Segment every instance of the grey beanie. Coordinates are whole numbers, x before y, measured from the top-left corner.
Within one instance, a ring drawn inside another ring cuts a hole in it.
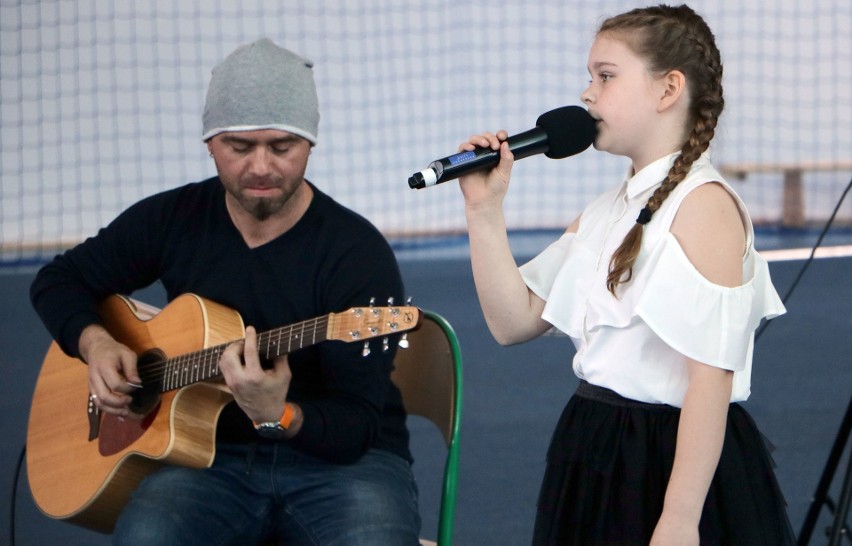
[[[240,46],[212,71],[203,117],[203,142],[224,131],[249,131],[267,129],[275,129],[301,136],[316,145],[319,119],[318,101],[312,70],[313,62],[278,46],[269,39],[265,38],[250,44]]]

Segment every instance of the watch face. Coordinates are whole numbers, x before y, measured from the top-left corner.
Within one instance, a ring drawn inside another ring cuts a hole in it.
[[[286,431],[279,423],[262,423],[256,427],[257,433],[264,438],[275,439],[281,439],[285,437]]]

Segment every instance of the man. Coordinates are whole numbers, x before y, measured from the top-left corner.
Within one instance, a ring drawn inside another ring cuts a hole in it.
[[[96,305],[110,293],[125,294],[160,281],[169,299],[191,292],[238,311],[247,325],[245,341],[231,345],[219,361],[222,374],[234,397],[218,419],[216,457],[210,470],[172,466],[146,477],[116,523],[114,538],[117,544],[252,544],[274,539],[283,544],[416,544],[420,522],[401,397],[389,378],[395,348],[383,352],[380,340],[367,357],[359,343],[325,342],[262,364],[255,333],[367,304],[403,298],[402,281],[393,253],[379,232],[363,218],[333,201],[303,177],[316,138],[319,116],[311,62],[264,39],[236,50],[213,70],[204,111],[203,135],[219,176],[155,195],[136,203],[95,236],[53,260],[39,272],[30,290],[34,307],[64,351],[87,362],[91,396],[100,411],[131,419],[131,395],[141,383],[133,351],[116,341],[101,324]]]

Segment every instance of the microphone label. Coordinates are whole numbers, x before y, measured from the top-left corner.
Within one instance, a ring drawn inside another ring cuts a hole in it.
[[[449,156],[447,158],[451,165],[457,165],[471,160],[475,158],[476,154],[472,151],[468,151]]]

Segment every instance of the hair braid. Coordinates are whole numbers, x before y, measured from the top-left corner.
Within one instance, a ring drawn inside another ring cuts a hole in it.
[[[651,71],[660,75],[676,69],[683,72],[689,84],[691,130],[677,158],[661,184],[649,199],[637,220],[611,258],[606,288],[615,296],[618,285],[631,280],[633,266],[640,251],[644,227],[672,191],[688,174],[693,164],[708,148],[724,105],[722,90],[722,63],[712,32],[701,17],[690,8],[684,5],[678,7],[660,6],[638,9],[606,20],[598,31],[614,33],[647,62]]]

